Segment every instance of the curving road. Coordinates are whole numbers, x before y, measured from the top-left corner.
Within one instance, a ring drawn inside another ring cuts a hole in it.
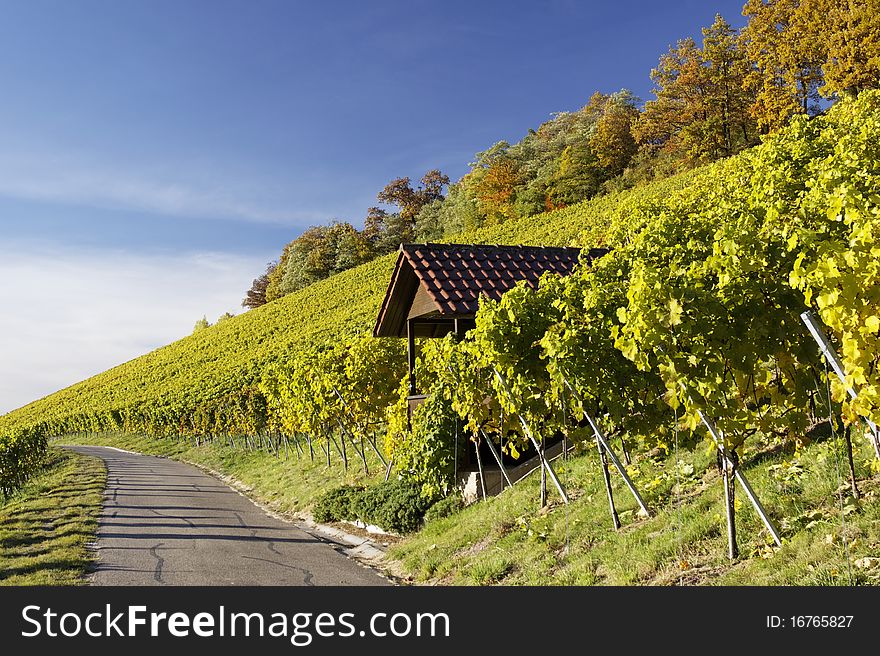
[[[336,550],[332,544],[315,537],[294,525],[271,517],[243,496],[216,479],[192,466],[166,459],[120,451],[110,447],[67,447],[84,454],[101,458],[106,463],[108,480],[97,536],[98,560],[91,580],[94,585],[387,585],[389,580]]]

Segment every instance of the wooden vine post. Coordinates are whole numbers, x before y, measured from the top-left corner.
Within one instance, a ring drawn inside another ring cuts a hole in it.
[[[621,526],[618,514],[616,510],[608,465],[609,458],[621,476],[645,516],[649,518],[650,514],[647,506],[627,471],[608,442],[606,437],[596,421],[586,410],[586,405],[583,399],[565,375],[563,375],[563,382],[575,399],[579,402],[583,412],[582,418],[586,419],[593,431],[600,457],[605,485],[613,524],[616,530]]]
[[[477,462],[482,496],[482,500],[485,501],[487,497],[487,491],[485,481],[485,477],[480,450],[480,435],[473,437],[475,438],[471,440],[475,447],[476,458]]]
[[[564,503],[569,504],[569,499],[567,494],[550,463],[544,456],[543,452],[530,427],[520,413],[516,413],[525,434],[532,444],[538,454],[542,466],[554,484]],[[512,397],[511,393],[503,376],[494,368],[494,373],[508,397],[510,400]]]
[[[542,467],[541,470],[540,499],[540,507],[543,508],[547,506],[548,499],[547,498],[547,478],[546,469]],[[542,434],[540,442],[540,457],[543,461],[545,458],[545,439]]]
[[[354,413],[349,405],[342,396],[336,387],[334,385],[332,388],[335,394],[348,414],[352,422],[355,426],[360,436],[361,450],[365,453],[365,448],[363,435],[366,431],[357,420]],[[378,448],[375,441],[375,434],[372,440],[368,441],[383,464],[387,466],[387,462],[385,458]]]
[[[369,475],[368,463],[365,455],[365,451],[358,449],[357,445],[352,434],[339,416],[335,417],[335,418],[340,430],[340,440],[344,449],[346,437],[357,455],[361,456],[365,475]]]
[[[735,516],[735,481],[734,474],[735,468],[734,461],[722,454],[720,458],[725,502],[725,513],[727,526],[728,544],[728,553],[729,559],[734,560],[739,557],[739,551],[737,542]]]
[[[728,530],[728,548],[729,556],[732,560],[738,556],[738,550],[736,544],[736,535],[734,510],[735,494],[735,481],[738,481],[767,529],[773,538],[776,545],[781,546],[782,542],[778,529],[760,502],[738,465],[738,458],[735,451],[731,452],[724,445],[723,436],[714,423],[706,414],[698,410],[699,417],[709,432],[718,450],[721,461],[722,479],[724,483],[726,511]]]
[[[853,458],[853,451],[851,437],[851,425],[847,425],[844,430],[844,437],[849,469],[851,490],[854,498],[859,500],[860,496],[860,492],[857,484],[854,461]]]
[[[597,445],[603,473],[603,477],[609,503],[613,526],[618,531],[621,527],[621,523],[616,509],[611,482],[607,455],[600,441],[597,439]]]
[[[512,486],[513,484],[503,463],[501,455],[496,448],[492,441],[488,436],[483,428],[480,428],[480,434],[481,434],[500,469],[503,479],[507,481],[508,486]],[[503,482],[502,487],[503,489]]]

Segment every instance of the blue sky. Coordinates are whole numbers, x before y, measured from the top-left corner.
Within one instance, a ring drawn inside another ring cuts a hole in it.
[[[235,311],[253,276],[306,226],[340,217],[359,225],[378,191],[392,178],[439,168],[457,180],[475,153],[502,139],[514,142],[556,112],[580,108],[595,90],[610,92],[627,87],[644,99],[650,98],[650,70],[669,45],[711,23],[716,11],[739,27],[742,1],[617,2],[339,2],[164,0],[33,0],[0,3],[0,230],[0,305],[0,382],[0,413],[187,334],[198,317]]]

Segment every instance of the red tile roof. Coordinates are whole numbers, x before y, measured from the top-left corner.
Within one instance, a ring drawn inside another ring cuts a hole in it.
[[[404,273],[401,268],[410,268],[435,305],[439,317],[460,317],[475,316],[481,295],[496,300],[522,280],[535,289],[542,273],[551,272],[565,276],[571,274],[581,255],[581,248],[519,246],[440,244],[423,244],[404,244],[373,333],[378,336],[399,333],[400,327],[383,326],[391,303],[412,303],[411,285],[406,285],[406,291],[395,292]],[[585,256],[590,261],[606,253],[607,249],[591,249]],[[398,323],[399,312],[394,312],[395,318],[392,323]]]
[[[514,287],[517,282],[523,281],[535,288],[542,273],[548,271],[564,275],[570,274],[578,261],[580,248],[545,248],[533,247],[431,244],[410,244],[401,246],[402,255],[407,259],[423,286],[436,304],[441,315],[474,315],[478,311],[480,295],[498,300],[504,292]]]

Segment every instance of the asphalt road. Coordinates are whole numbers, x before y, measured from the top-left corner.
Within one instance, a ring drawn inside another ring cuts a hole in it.
[[[102,458],[107,466],[108,480],[97,536],[98,560],[91,581],[96,585],[389,585],[387,579],[336,550],[335,545],[322,541],[294,525],[271,517],[249,500],[218,480],[192,466],[166,459],[124,452],[104,447],[68,447],[78,452]]]

